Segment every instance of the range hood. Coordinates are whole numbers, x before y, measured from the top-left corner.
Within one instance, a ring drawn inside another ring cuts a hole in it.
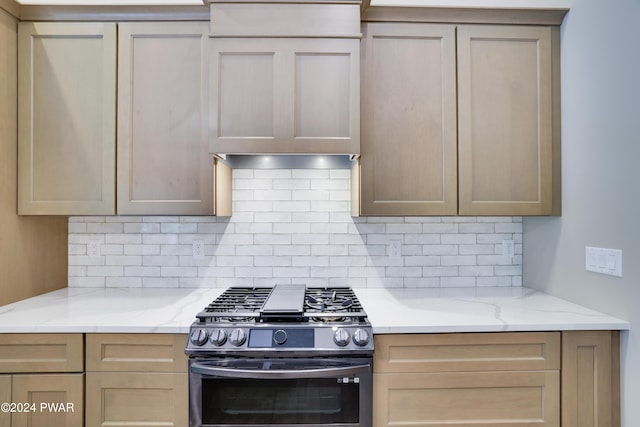
[[[356,156],[335,154],[330,155],[318,154],[307,155],[291,154],[233,154],[219,157],[226,165],[233,169],[351,169],[357,161]]]

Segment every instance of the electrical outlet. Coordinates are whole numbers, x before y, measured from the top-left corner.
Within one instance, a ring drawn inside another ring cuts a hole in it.
[[[198,239],[199,240],[194,240],[192,244],[192,255],[195,260],[203,260],[205,256],[204,253],[204,240]]]
[[[388,256],[393,260],[400,260],[402,255],[402,241],[400,240],[392,240],[389,242],[388,249]]]
[[[507,263],[512,264],[515,256],[515,244],[514,240],[503,240],[502,243],[502,249],[503,259],[505,263]]]
[[[88,243],[87,249],[87,253],[89,257],[99,257],[100,255],[100,246],[101,242],[98,240],[90,240]]]

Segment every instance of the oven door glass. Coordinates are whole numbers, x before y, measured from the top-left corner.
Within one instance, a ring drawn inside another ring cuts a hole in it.
[[[243,359],[195,365],[191,368],[201,372],[201,413],[203,425],[344,425],[360,425],[361,378],[370,373],[370,365],[360,365],[334,360],[291,360],[276,359],[262,360],[249,360]]]

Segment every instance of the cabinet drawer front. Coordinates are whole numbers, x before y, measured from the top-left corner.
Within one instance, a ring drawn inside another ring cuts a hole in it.
[[[184,352],[187,336],[183,335],[163,334],[88,334],[86,338],[87,356],[87,371],[105,371],[170,372],[187,372],[187,358]]]
[[[82,334],[0,334],[0,372],[6,373],[31,372],[83,372],[83,339]]]
[[[134,426],[159,427],[186,426],[188,415],[188,375],[183,373],[97,373],[89,372],[87,376],[86,383],[86,427],[111,426],[117,425],[123,427]]]
[[[560,334],[555,332],[546,333],[528,332],[526,333],[482,333],[377,335],[375,339],[374,368],[375,372],[425,372],[498,371],[560,369]]]
[[[493,425],[508,427],[559,426],[559,375],[558,371],[520,372],[435,373],[425,374],[374,374],[374,423],[375,427],[398,425],[406,427],[463,427]]]
[[[14,375],[13,380],[13,393],[11,402],[18,403],[27,403],[35,405],[35,411],[12,413],[12,427],[37,427],[54,426],[83,427],[84,374],[33,374],[31,375]]]

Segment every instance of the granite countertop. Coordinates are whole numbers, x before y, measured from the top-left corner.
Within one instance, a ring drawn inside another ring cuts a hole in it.
[[[404,289],[356,289],[356,294],[367,312],[375,333],[417,333],[575,330],[626,330],[631,325],[627,322],[527,288],[450,288]],[[195,315],[225,289],[218,288],[178,289],[174,288],[66,288],[0,307],[0,333],[188,333],[190,324],[195,320]]]

